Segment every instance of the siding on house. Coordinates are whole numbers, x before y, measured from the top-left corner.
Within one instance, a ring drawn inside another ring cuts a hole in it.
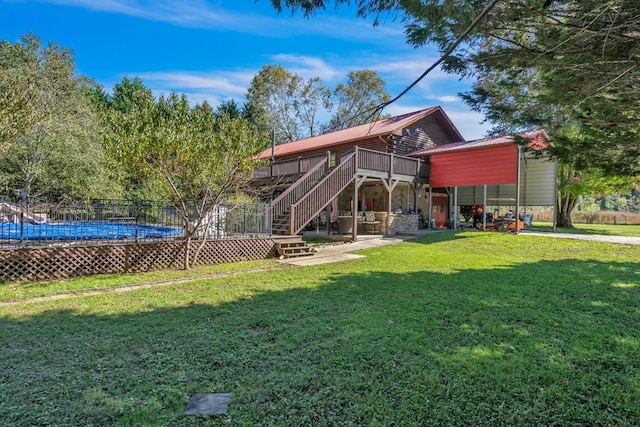
[[[521,204],[527,206],[547,206],[555,204],[555,198],[557,161],[546,156],[540,159],[528,158],[525,159],[526,163],[521,167],[522,171],[521,186]]]
[[[400,155],[405,156],[416,151],[434,147],[438,145],[448,144],[454,142],[458,142],[460,136],[457,132],[453,132],[450,126],[442,115],[433,114],[422,119],[414,123],[402,130],[401,135],[397,134],[391,135],[390,140],[393,143],[388,145],[388,151]]]
[[[525,157],[521,162],[520,206],[548,206],[555,204],[555,170],[557,163],[549,158],[539,158]],[[469,205],[482,204],[484,199],[484,184],[475,183],[477,185],[463,186],[458,187],[458,205]],[[516,184],[512,183],[487,185],[487,199],[511,199],[515,201],[516,195]],[[504,200],[500,205],[509,205]],[[488,204],[495,203],[490,200]]]

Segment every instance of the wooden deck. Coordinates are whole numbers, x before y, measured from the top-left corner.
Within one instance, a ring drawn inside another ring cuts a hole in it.
[[[355,175],[373,178],[399,180],[405,182],[427,182],[428,172],[424,163],[420,159],[396,155],[383,152],[355,147],[353,150],[342,156],[338,164],[342,163],[353,154],[357,160],[355,167]],[[281,182],[301,177],[321,163],[327,164],[327,170],[332,169],[331,163],[332,159],[331,153],[327,152],[326,154],[279,161],[274,162],[268,166],[255,169],[253,176],[254,180],[272,180]]]
[[[332,200],[354,182],[357,188],[367,179],[380,179],[390,193],[398,182],[417,183],[427,182],[427,175],[423,162],[419,159],[354,147],[354,149],[342,155],[336,167],[331,167],[332,159],[331,153],[276,162],[266,167],[255,169],[254,180],[261,182],[269,181],[274,182],[294,181],[285,191],[272,201],[273,216],[272,221],[273,234],[294,235],[300,232],[310,220],[320,213]]]

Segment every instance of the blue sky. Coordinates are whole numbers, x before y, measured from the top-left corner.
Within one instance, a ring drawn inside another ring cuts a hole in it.
[[[438,59],[437,52],[429,47],[415,49],[406,45],[401,23],[388,17],[375,29],[370,21],[355,17],[355,10],[344,7],[328,10],[310,19],[286,11],[279,15],[266,0],[146,0],[0,0],[0,38],[14,42],[27,32],[33,32],[46,42],[50,41],[74,51],[78,71],[97,80],[108,92],[125,76],[138,76],[157,94],[171,92],[186,93],[192,103],[206,101],[215,106],[226,100],[234,99],[241,104],[252,77],[266,64],[279,65],[306,78],[319,76],[329,88],[346,81],[349,71],[367,68],[376,71],[387,83],[387,89],[393,98]],[[395,115],[438,105],[442,107],[467,140],[485,136],[489,125],[481,124],[483,117],[463,104],[456,94],[469,89],[471,83],[435,70],[400,100],[388,107],[385,112]]]

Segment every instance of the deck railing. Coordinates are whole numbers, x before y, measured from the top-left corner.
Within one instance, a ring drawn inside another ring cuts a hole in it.
[[[326,158],[326,154],[321,154],[317,155],[305,157],[300,157],[296,159],[277,162],[274,162],[267,166],[255,169],[253,173],[253,178],[256,179],[274,177],[279,177],[291,175],[301,175],[307,172]]]
[[[408,176],[419,176],[421,162],[419,159],[391,154],[383,152],[355,147],[354,150],[358,152],[358,161],[357,168],[360,169],[386,173],[391,175],[396,174]],[[280,177],[290,175],[301,175],[306,173],[319,163],[324,162],[328,154],[323,154],[306,157],[302,157],[292,160],[279,162],[275,162],[269,166],[255,169],[253,178]],[[347,156],[351,154],[351,151],[342,156],[341,161]]]
[[[341,158],[341,163],[337,166],[298,201],[291,205],[290,216],[290,234],[297,234],[308,222],[312,218],[325,208],[330,202],[337,195],[353,181],[355,177],[358,154],[358,150],[356,149]]]
[[[365,169],[377,171],[382,172],[390,172],[390,155],[386,153],[382,152],[364,149],[356,147],[356,149],[358,152],[358,169]]]
[[[392,171],[394,174],[412,176],[418,176],[420,168],[420,161],[419,159],[404,157],[402,156],[392,155]]]
[[[420,160],[415,158],[400,156],[372,150],[364,149],[356,147],[358,154],[358,169],[364,169],[387,173],[391,175],[396,174],[411,176],[417,176],[420,168]]]
[[[330,153],[327,153],[322,160],[318,162],[312,167],[299,179],[276,198],[272,202],[272,210],[274,217],[281,215],[288,211],[291,205],[297,201],[312,188],[319,181],[328,173],[330,158]],[[305,167],[311,163],[305,163]]]

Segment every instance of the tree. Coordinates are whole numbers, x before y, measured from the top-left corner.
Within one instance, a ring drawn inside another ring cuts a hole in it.
[[[535,0],[489,3],[485,0],[434,0],[414,1],[360,0],[356,2],[360,16],[377,16],[382,13],[399,13],[405,24],[408,43],[416,47],[431,43],[445,53],[471,24],[487,4],[495,4],[459,47],[445,58],[445,71],[476,79],[476,87],[466,98],[476,110],[484,112],[496,125],[495,132],[512,131],[533,127],[544,127],[551,134],[555,154],[567,169],[577,174],[598,170],[613,176],[632,176],[640,173],[640,153],[637,143],[640,132],[640,67],[637,62],[640,57],[640,3],[634,0]],[[286,7],[310,16],[328,4],[351,4],[348,0],[306,2],[301,0],[271,0],[278,11]],[[558,201],[562,209],[560,226],[569,226],[573,198]]]
[[[277,143],[283,143],[293,141],[318,134],[319,130],[317,119],[317,113],[322,108],[328,108],[330,104],[328,91],[323,85],[319,78],[311,78],[305,82],[303,78],[289,72],[281,66],[265,65],[253,79],[246,95],[249,109],[258,109],[261,113],[262,126],[275,132]]]
[[[131,79],[125,75],[122,80],[114,85],[112,94],[107,94],[100,85],[93,85],[87,89],[87,94],[99,116],[104,116],[109,111],[116,111],[126,115],[136,109],[144,107],[136,103],[143,102],[150,97],[154,97],[151,90],[147,88],[139,77]],[[152,181],[147,180],[146,171],[134,168],[127,170],[110,155],[107,159],[114,174],[118,174],[117,181],[123,186],[123,197],[129,200],[150,200],[159,199],[163,197]],[[101,132],[108,132],[110,127],[106,126]]]
[[[559,195],[557,201],[557,210],[558,214],[557,225],[562,228],[573,228],[571,217],[571,213],[586,196],[591,197],[597,197],[601,198],[601,208],[604,210],[619,210],[620,207],[627,208],[627,199],[621,198],[614,203],[610,193],[618,194],[619,191],[626,191],[633,186],[638,177],[634,177],[613,179],[610,176],[604,175],[600,172],[589,172],[582,174],[577,174],[569,165],[560,165],[559,172]]]
[[[221,118],[225,116],[233,119],[243,117],[244,112],[233,99],[226,101],[219,105],[213,113],[216,118]]]
[[[114,87],[112,96],[107,96],[106,100],[109,107],[115,109],[124,113],[128,113],[132,111],[138,98],[135,96],[140,92],[146,92],[150,95],[150,90],[144,86],[143,82],[137,75],[132,81],[128,76],[124,76],[121,82],[115,84]]]
[[[167,97],[162,96],[157,100],[147,91],[135,91],[131,110],[125,112],[115,109],[106,109],[103,114],[109,130],[104,136],[109,155],[130,173],[143,173],[146,181],[155,183],[156,187],[165,194],[180,215],[185,233],[184,268],[190,269],[204,245],[211,224],[209,220],[215,207],[232,191],[238,190],[250,179],[253,166],[252,158],[268,146],[268,135],[262,134],[245,119],[229,117],[226,113],[216,118],[213,110],[207,103],[191,108],[185,95],[180,96],[173,92]],[[200,231],[204,237],[191,257],[191,242]]]
[[[446,56],[444,70],[481,81],[487,74],[520,71],[526,74],[535,71],[537,83],[546,93],[538,102],[546,102],[545,96],[551,97],[551,105],[559,105],[570,111],[574,124],[582,126],[584,135],[593,132],[592,141],[599,137],[599,145],[577,145],[576,149],[600,153],[603,146],[613,158],[599,164],[613,172],[635,173],[640,167],[640,151],[637,146],[640,111],[640,66],[638,62],[640,53],[640,2],[633,0],[519,0],[497,3],[454,53]],[[272,0],[273,6],[281,12],[284,7],[310,16],[329,5],[356,5],[359,15],[365,17],[373,16],[375,25],[380,14],[390,13],[399,15],[405,24],[407,42],[415,47],[434,44],[444,53],[489,3],[485,0],[429,0],[417,1],[403,0],[335,1]]]
[[[303,127],[309,130],[305,132],[308,137],[322,133],[323,126],[319,120],[318,115],[321,109],[327,110],[331,108],[332,104],[331,97],[331,92],[323,85],[322,80],[318,77],[314,77],[309,79],[302,87],[298,98],[294,100],[294,114]]]
[[[254,78],[247,94],[248,102],[243,111],[258,111],[262,113],[252,116],[261,118],[263,128],[275,130],[277,143],[282,143],[313,136],[326,132],[348,128],[380,119],[379,115],[374,114],[374,107],[389,100],[389,96],[385,89],[385,81],[372,70],[350,71],[347,83],[339,83],[334,90],[326,89],[320,78],[316,77],[305,80],[299,76],[290,73],[281,66],[266,65]],[[336,108],[331,119],[328,123],[321,120],[324,111],[328,116],[334,108],[335,104]]]
[[[327,130],[332,131],[344,129],[371,122],[375,107],[389,101],[390,97],[385,88],[386,82],[374,71],[365,69],[363,70],[349,72],[347,84],[339,83],[333,93],[337,108],[329,123]],[[372,120],[377,120],[381,118],[376,116]]]
[[[260,123],[264,123],[264,118],[260,116],[260,112],[255,104],[245,103],[240,107],[234,99],[230,99],[221,103],[213,113],[216,118],[221,118],[225,116],[233,119],[238,118],[242,118],[248,121],[255,126],[260,126]],[[265,132],[270,130],[265,128]],[[196,108],[200,108],[200,106],[196,106]]]
[[[10,91],[1,95],[2,107],[15,112],[12,117],[22,117],[17,124],[10,118],[3,126],[2,133],[6,139],[0,152],[0,169],[2,173],[4,190],[23,189],[26,197],[43,196],[50,198],[74,197],[79,198],[112,197],[118,195],[118,187],[109,182],[110,172],[104,161],[104,153],[99,136],[99,122],[86,95],[88,86],[92,83],[85,77],[76,75],[75,62],[70,51],[50,43],[47,47],[43,47],[39,39],[33,35],[27,35],[14,45],[4,40],[0,44],[0,66],[5,76],[12,76],[8,81]]]
[[[24,134],[35,119],[32,105],[34,105],[37,91],[36,86],[35,75],[31,72],[25,72],[29,60],[29,56],[35,54],[25,49],[32,48],[34,43],[23,38],[24,44],[17,43],[14,45],[5,40],[0,41],[0,150],[12,142],[15,137]]]

